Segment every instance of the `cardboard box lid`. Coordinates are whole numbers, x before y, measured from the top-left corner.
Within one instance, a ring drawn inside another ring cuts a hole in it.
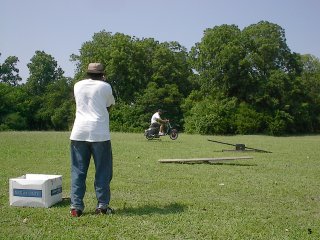
[[[9,180],[17,182],[20,184],[41,184],[48,180],[56,179],[58,178],[62,178],[62,175],[55,175],[37,174],[26,174],[24,175],[16,178],[12,178]]]

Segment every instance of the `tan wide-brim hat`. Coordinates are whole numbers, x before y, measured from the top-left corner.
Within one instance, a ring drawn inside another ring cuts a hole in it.
[[[104,66],[100,63],[90,63],[88,66],[87,73],[104,73]]]

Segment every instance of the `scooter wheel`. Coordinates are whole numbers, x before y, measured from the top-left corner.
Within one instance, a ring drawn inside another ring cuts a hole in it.
[[[178,131],[176,129],[172,129],[172,130],[169,136],[170,136],[170,139],[175,140],[178,138]]]
[[[154,138],[154,135],[147,133],[146,135],[145,133],[146,139],[151,140]]]

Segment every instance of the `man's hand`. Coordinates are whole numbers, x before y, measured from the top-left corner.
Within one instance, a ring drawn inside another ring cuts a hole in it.
[[[163,121],[162,119],[162,123],[166,123],[170,121],[168,119],[164,119]]]

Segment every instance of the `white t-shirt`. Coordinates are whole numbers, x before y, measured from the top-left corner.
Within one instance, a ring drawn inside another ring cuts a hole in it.
[[[74,86],[74,93],[76,104],[76,115],[72,131],[70,137],[71,140],[82,141],[94,142],[98,142],[110,140],[109,119],[109,114],[107,108],[115,104],[114,96],[113,96],[111,87],[108,83],[98,80],[86,79],[76,83]]]
[[[151,124],[155,123],[159,122],[156,120],[161,119],[159,113],[160,112],[155,112],[157,113],[154,113],[151,119]]]

